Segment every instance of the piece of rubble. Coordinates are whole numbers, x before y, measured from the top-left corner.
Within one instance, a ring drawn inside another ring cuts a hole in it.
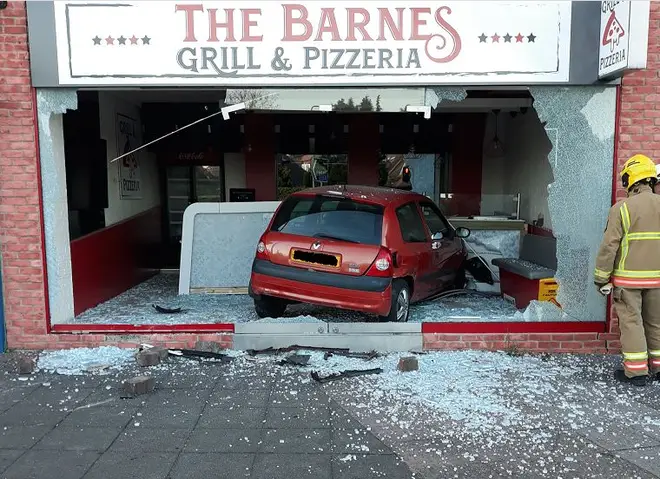
[[[152,392],[155,388],[155,379],[150,376],[139,376],[126,380],[123,384],[123,390],[127,397],[131,397],[146,394]]]
[[[159,364],[161,360],[161,356],[159,352],[153,348],[140,351],[136,354],[136,359],[139,366],[144,367],[155,366]]]
[[[217,359],[224,363],[229,363],[234,359],[225,354],[203,351],[184,349],[171,349],[168,354],[175,356],[191,358],[198,358]]]
[[[33,358],[27,357],[20,357],[18,364],[18,373],[21,375],[28,375],[33,373],[35,368],[35,362]]]
[[[310,355],[297,354],[293,354],[288,356],[282,360],[277,363],[280,365],[284,365],[305,366],[307,365],[311,357]]]
[[[363,359],[369,361],[379,357],[379,355],[376,351],[364,352],[349,352],[342,350],[335,351],[328,351],[324,353],[324,359],[326,360],[334,355],[345,356],[343,357]]]
[[[221,353],[225,350],[220,344],[212,341],[197,341],[195,345],[195,350],[207,352],[217,353]]]
[[[415,371],[419,369],[418,363],[418,359],[414,356],[400,357],[397,367],[398,370],[402,372],[408,372]]]
[[[344,378],[360,376],[365,375],[380,374],[384,371],[380,368],[372,368],[374,369],[360,370],[347,370],[337,373],[330,374],[323,377],[318,374],[318,372],[314,371],[310,373],[311,377],[317,382],[322,383],[337,380]]]
[[[152,304],[152,306],[158,313],[163,314],[177,314],[183,312],[182,308],[179,307],[175,308],[170,308],[162,307],[158,305],[154,304]]]

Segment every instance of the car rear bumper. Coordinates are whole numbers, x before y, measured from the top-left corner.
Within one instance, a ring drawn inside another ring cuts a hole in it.
[[[331,273],[327,273],[273,264],[267,261],[255,260],[253,264],[249,293],[254,299],[262,295],[272,296],[289,300],[374,314],[385,315],[389,313],[391,302],[391,278],[377,278],[362,276],[350,276]]]

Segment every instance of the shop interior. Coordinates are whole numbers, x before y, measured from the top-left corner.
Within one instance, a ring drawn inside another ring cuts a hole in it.
[[[177,294],[183,215],[190,203],[281,200],[294,191],[312,186],[351,184],[397,186],[404,166],[410,167],[412,188],[436,201],[454,227],[467,226],[472,233],[468,241],[472,268],[480,274],[468,274],[466,292],[414,305],[409,321],[434,322],[581,321],[595,318],[571,315],[560,302],[557,249],[549,198],[549,186],[555,182],[556,152],[552,151],[557,132],[540,119],[530,89],[468,89],[463,98],[451,100],[435,98],[425,88],[404,89],[246,90],[152,90],[78,91],[78,108],[63,115],[68,210],[75,314],[72,323],[151,324],[191,324],[257,321],[250,297],[239,294]],[[299,305],[290,308],[284,321],[373,321],[360,314]],[[226,119],[220,114],[222,106],[245,104]]]

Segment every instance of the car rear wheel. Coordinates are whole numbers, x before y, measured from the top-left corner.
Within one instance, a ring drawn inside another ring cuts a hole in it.
[[[409,317],[410,299],[410,289],[408,283],[404,280],[398,279],[393,282],[392,291],[392,298],[390,311],[387,316],[382,316],[380,319],[385,322],[407,322]]]
[[[285,301],[280,299],[268,296],[262,296],[258,299],[254,299],[255,310],[258,317],[261,318],[277,318],[283,315],[286,309],[287,305]]]

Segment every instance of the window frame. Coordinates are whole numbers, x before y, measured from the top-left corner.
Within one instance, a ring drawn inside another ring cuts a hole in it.
[[[431,200],[419,201],[420,215],[422,219],[424,225],[429,235],[432,237],[433,234],[438,233],[432,231],[427,221],[422,209],[425,206],[429,207],[440,219],[446,228],[444,231],[440,231],[443,235],[444,238],[453,238],[455,235],[455,230],[446,218],[442,213],[440,209]]]
[[[410,201],[399,206],[394,209],[395,216],[403,242],[407,244],[421,244],[430,242],[430,237],[428,234],[428,229],[425,225],[425,223],[420,210],[419,205],[417,201]],[[408,207],[412,207],[416,214],[420,222],[421,227],[424,238],[423,240],[415,241],[409,241],[404,233],[402,225],[399,216],[398,212],[403,209]]]

